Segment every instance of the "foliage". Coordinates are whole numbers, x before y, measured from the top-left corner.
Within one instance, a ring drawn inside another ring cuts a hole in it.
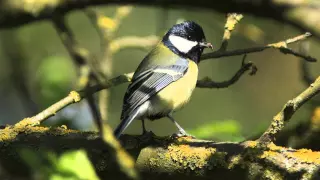
[[[216,121],[205,124],[188,131],[190,133],[198,138],[202,138],[207,139],[211,138],[218,139],[224,141],[224,140],[231,141],[239,141],[244,140],[244,138],[241,134],[241,128],[239,123],[235,120],[222,120],[218,122],[216,122]]]
[[[38,97],[43,97],[41,100],[41,104],[45,107],[49,106],[49,105],[65,96],[71,88],[76,76],[75,69],[71,61],[65,57],[61,56],[49,56],[42,60],[38,68],[37,73],[37,81],[40,87],[40,92],[41,96]]]
[[[86,152],[83,150],[79,150],[66,152],[58,157],[56,154],[49,152],[44,151],[40,151],[36,153],[27,149],[23,149],[25,150],[21,150],[21,156],[25,163],[29,166],[33,173],[34,179],[39,179],[62,180],[87,179],[93,180],[97,180],[99,179],[95,172],[94,168],[91,163],[87,156]]]

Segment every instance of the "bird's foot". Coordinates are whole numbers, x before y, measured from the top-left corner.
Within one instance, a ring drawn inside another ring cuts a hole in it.
[[[141,136],[150,135],[151,134],[155,134],[151,131],[143,130],[145,131],[143,131]]]
[[[178,137],[176,138],[183,137],[189,137],[193,139],[196,139],[196,137],[192,135],[185,132],[186,131],[181,132],[181,131],[177,133],[175,133],[171,136],[174,137]]]

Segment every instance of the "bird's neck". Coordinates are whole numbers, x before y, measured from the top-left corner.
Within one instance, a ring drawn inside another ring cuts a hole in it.
[[[188,58],[195,62],[197,64],[199,63],[201,55],[203,51],[203,49],[195,48],[193,49],[187,54]]]
[[[189,59],[195,62],[195,63],[199,63],[201,55],[203,51],[203,49],[199,50],[199,47],[195,47],[192,49],[187,53],[183,53],[178,50],[170,41],[162,41],[161,43],[174,53],[181,57]]]

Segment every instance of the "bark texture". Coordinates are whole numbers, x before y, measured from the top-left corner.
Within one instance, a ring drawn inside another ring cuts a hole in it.
[[[143,179],[182,179],[212,179],[210,178],[223,179],[319,179],[320,152],[315,152],[305,149],[298,150],[277,146],[271,143],[266,146],[261,146],[255,141],[248,141],[240,143],[223,142],[219,143],[210,141],[198,140],[189,138],[167,137],[158,137],[151,134],[140,136],[122,135],[121,140],[123,146],[133,157],[136,161],[136,168],[141,174]],[[97,133],[91,132],[83,132],[61,128],[33,127],[7,127],[2,130],[0,135],[1,147],[0,158],[1,166],[9,173],[16,176],[24,176],[28,175],[28,168],[20,168],[25,166],[19,155],[19,150],[26,148],[36,151],[45,150],[52,151],[59,154],[69,150],[80,149],[85,149],[93,163],[101,179],[119,178],[123,175],[114,164],[114,160],[110,156],[110,149],[99,137]],[[23,170],[17,175],[16,167]]]

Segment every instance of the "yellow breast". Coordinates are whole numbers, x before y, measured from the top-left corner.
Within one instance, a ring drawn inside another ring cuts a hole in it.
[[[198,76],[198,67],[196,63],[192,61],[189,60],[189,62],[188,69],[186,73],[183,77],[172,83],[160,91],[157,95],[152,98],[151,97],[152,110],[154,113],[161,112],[169,112],[174,111],[184,106],[189,100],[193,91],[196,86],[196,84]]]

